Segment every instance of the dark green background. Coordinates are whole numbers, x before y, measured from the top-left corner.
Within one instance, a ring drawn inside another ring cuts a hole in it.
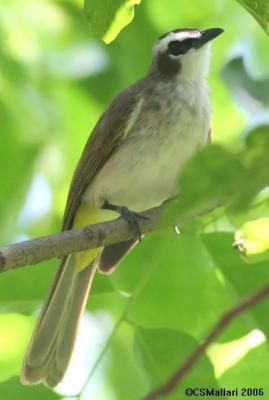
[[[84,144],[98,117],[116,93],[143,75],[149,66],[153,41],[164,32],[180,27],[205,28],[219,26],[225,29],[225,34],[214,42],[209,80],[213,108],[212,125],[213,143],[223,147],[212,147],[189,167],[182,179],[183,191],[182,209],[173,206],[168,217],[173,218],[180,211],[229,199],[234,205],[227,210],[221,209],[183,225],[179,237],[171,228],[147,236],[122,263],[112,277],[97,276],[89,303],[77,363],[61,393],[81,399],[135,400],[164,381],[204,336],[222,313],[242,297],[269,280],[269,260],[254,264],[246,263],[232,247],[235,229],[247,220],[268,215],[268,196],[258,195],[259,208],[248,204],[268,182],[267,164],[269,85],[269,40],[265,33],[249,13],[236,1],[217,0],[175,1],[144,0],[135,9],[135,18],[110,45],[106,45],[92,35],[102,35],[115,10],[107,1],[91,2],[102,7],[94,21],[91,13],[84,14],[82,1],[14,0],[2,1],[0,9],[0,221],[1,245],[59,231],[69,181]],[[54,399],[63,397],[43,387],[24,388],[18,381],[20,365],[36,312],[47,292],[56,264],[55,260],[0,275],[0,397],[7,400],[20,399]],[[234,321],[169,398],[184,399],[184,387],[262,387],[268,391],[269,356],[265,342],[269,334],[268,300]],[[265,2],[260,1],[258,11],[262,26],[268,30],[269,12]],[[246,145],[247,135],[256,143]],[[103,9],[109,14],[102,18]],[[263,123],[263,128],[252,129]]]

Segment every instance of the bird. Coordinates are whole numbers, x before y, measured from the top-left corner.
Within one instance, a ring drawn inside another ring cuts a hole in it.
[[[70,360],[81,318],[95,272],[111,273],[119,262],[140,239],[139,224],[139,213],[159,205],[178,195],[178,178],[185,164],[197,151],[210,143],[210,130],[211,107],[206,81],[210,60],[210,43],[224,31],[220,28],[211,28],[203,30],[191,28],[173,30],[161,36],[153,46],[151,62],[147,71],[142,78],[118,94],[98,120],[86,144],[72,178],[64,213],[62,230],[68,230],[113,219],[122,215],[137,233],[134,239],[62,257],[46,300],[41,310],[25,355],[21,372],[21,382],[28,385],[42,383],[53,388],[62,380]]]

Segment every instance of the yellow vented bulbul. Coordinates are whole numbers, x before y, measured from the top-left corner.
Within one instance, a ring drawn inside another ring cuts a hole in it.
[[[195,29],[178,29],[161,36],[154,47],[151,65],[145,76],[122,92],[115,98],[100,118],[87,142],[73,177],[68,196],[62,230],[67,230],[101,222],[117,217],[120,213],[135,229],[139,230],[139,223],[137,213],[161,204],[165,201],[177,195],[178,177],[183,166],[197,150],[209,143],[210,137],[210,105],[205,78],[209,64],[209,42],[223,32],[219,27],[202,31]],[[61,381],[69,363],[80,319],[84,309],[93,277],[97,269],[109,273],[134,244],[136,240],[129,240],[124,242],[63,257],[60,262],[54,281],[38,318],[24,361],[21,374],[21,381],[25,384],[33,384],[41,382],[53,387]]]

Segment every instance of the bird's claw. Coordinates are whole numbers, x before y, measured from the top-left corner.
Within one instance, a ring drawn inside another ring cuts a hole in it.
[[[130,227],[136,234],[139,242],[141,242],[142,238],[142,234],[138,220],[141,219],[145,220],[149,218],[148,217],[132,211],[130,211],[127,207],[121,206],[119,208],[118,206],[118,211],[123,219],[125,219],[127,223],[128,223]]]

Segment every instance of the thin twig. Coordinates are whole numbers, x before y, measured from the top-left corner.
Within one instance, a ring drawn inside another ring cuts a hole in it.
[[[189,355],[172,376],[168,379],[166,383],[144,397],[143,400],[153,400],[158,399],[167,395],[173,391],[186,375],[196,364],[207,348],[226,327],[232,321],[242,313],[249,309],[268,296],[269,296],[269,284],[251,294],[225,313],[219,320],[203,341]]]

